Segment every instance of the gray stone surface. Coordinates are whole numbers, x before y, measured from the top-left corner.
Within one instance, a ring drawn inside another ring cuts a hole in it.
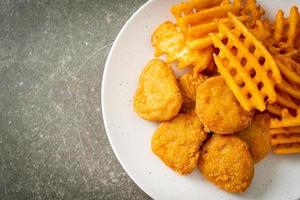
[[[121,167],[111,149],[102,123],[100,95],[102,74],[107,56],[114,39],[125,22],[135,10],[143,4],[146,0],[116,0],[112,1],[100,0],[0,0],[0,199],[150,199],[130,179]]]

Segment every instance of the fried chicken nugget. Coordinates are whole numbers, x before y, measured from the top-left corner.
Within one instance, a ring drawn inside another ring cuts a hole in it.
[[[188,72],[190,73],[185,74],[177,79],[178,86],[181,92],[183,100],[183,102],[181,110],[184,112],[193,110],[195,106],[196,92],[197,89],[199,85],[203,83],[208,77],[204,75],[200,74],[196,74],[192,72]]]
[[[271,147],[270,140],[271,139],[269,131],[270,117],[270,115],[266,113],[256,115],[253,119],[252,122],[248,127],[237,134],[237,136],[241,138],[247,144],[252,157],[254,163],[258,163],[261,160],[271,151]]]
[[[200,151],[199,149],[203,142],[207,136],[203,129],[202,125],[195,113],[190,113],[186,114],[180,114],[176,117],[169,121],[161,123],[152,138],[152,151],[168,166],[180,174],[187,174],[193,171],[197,164],[199,157]]]
[[[134,99],[134,109],[139,116],[147,120],[156,121],[165,121],[170,119],[177,115],[181,107],[182,99],[180,91],[177,85],[176,78],[173,71],[171,67],[162,61],[158,59],[154,59],[147,64],[140,75],[138,87],[135,94]]]
[[[213,132],[221,134],[228,134],[239,131],[248,126],[251,121],[254,112],[249,112],[244,110],[236,99],[231,91],[221,76],[217,76],[208,79],[202,84],[197,88],[196,97],[196,106],[195,110],[201,122],[202,122],[206,129]]]
[[[250,153],[246,144],[235,135],[219,135],[215,134],[204,144],[201,153],[198,164],[199,168],[203,175],[205,177],[211,182],[220,188],[225,190],[229,192],[242,192],[246,190],[249,186],[252,180],[254,173],[254,165]]]

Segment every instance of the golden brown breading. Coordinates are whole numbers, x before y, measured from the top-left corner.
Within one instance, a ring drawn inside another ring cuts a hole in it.
[[[178,86],[181,92],[183,100],[181,111],[185,112],[193,110],[195,106],[196,93],[197,87],[207,79],[207,76],[206,76],[199,74],[195,74],[191,72],[185,74],[177,79]]]
[[[178,78],[178,85],[181,90],[182,94],[182,96],[188,98],[189,100],[194,102],[196,98],[196,93],[197,87],[207,79],[207,77],[203,75],[199,74],[195,74],[190,72]]]
[[[203,142],[207,137],[206,133],[202,130],[202,125],[199,120],[195,113],[190,113],[186,114],[180,114],[176,117],[171,120],[166,122],[162,122],[154,134],[152,138],[152,151],[168,166],[180,174],[186,174],[192,172],[197,165],[198,160],[200,155],[199,149]]]
[[[134,97],[134,108],[137,114],[141,117],[148,120],[157,121],[164,121],[168,120],[177,115],[180,109],[182,103],[182,99],[180,91],[177,85],[176,78],[173,71],[171,67],[159,59],[151,60],[143,70],[140,76],[139,81],[138,87]]]
[[[216,134],[210,138],[203,146],[199,160],[198,166],[204,177],[205,177],[211,182],[221,188],[229,192],[242,192],[246,190],[250,184],[252,180],[254,172],[254,165],[249,151],[246,144],[235,135],[218,135]]]
[[[238,135],[243,141],[247,143],[250,152],[252,156],[254,162],[256,163],[263,159],[271,149],[270,138],[269,128],[270,120],[270,115],[266,113],[264,114],[259,114],[254,117],[252,122],[247,128],[242,131],[238,133]]]
[[[200,120],[204,124],[205,128],[213,132],[221,134],[228,134],[239,131],[248,126],[251,121],[252,116],[253,116],[252,112],[248,112],[243,109],[240,105],[227,85],[221,76],[217,76],[208,79],[202,84],[197,88],[196,101],[196,112]]]

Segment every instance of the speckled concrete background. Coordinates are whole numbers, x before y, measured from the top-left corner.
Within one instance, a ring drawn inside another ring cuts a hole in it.
[[[0,0],[0,199],[150,199],[130,179],[121,167],[112,151],[105,133],[102,120],[100,98],[102,73],[107,56],[114,39],[125,22],[135,10],[143,4],[146,0],[116,0],[112,1],[80,0]]]

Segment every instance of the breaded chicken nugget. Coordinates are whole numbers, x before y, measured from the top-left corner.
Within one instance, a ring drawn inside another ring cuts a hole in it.
[[[200,74],[197,74],[190,72],[186,74],[185,74],[177,79],[178,86],[181,92],[183,100],[181,111],[186,112],[193,110],[195,106],[196,92],[197,89],[199,85],[203,83],[207,78],[208,77]]]
[[[205,128],[213,132],[221,134],[228,134],[239,131],[248,126],[251,120],[253,113],[244,110],[236,99],[231,91],[221,76],[217,76],[208,79],[202,84],[197,88],[196,101],[196,112],[200,120],[204,124]]]
[[[241,138],[248,146],[250,152],[252,156],[254,163],[256,163],[263,159],[271,149],[270,138],[269,127],[270,119],[270,115],[266,113],[262,114],[259,114],[254,117],[251,124],[245,129],[238,133],[237,136]]]
[[[194,102],[196,98],[196,91],[199,85],[203,83],[208,77],[204,75],[199,74],[195,74],[190,72],[178,78],[178,85],[182,93],[182,96],[188,99],[188,101],[190,101]]]
[[[207,136],[203,129],[202,125],[199,120],[195,113],[189,113],[187,114],[180,114],[176,117],[169,121],[161,123],[152,138],[152,151],[168,166],[180,174],[186,174],[192,172],[197,165],[198,160],[200,155],[199,149],[203,142]]]
[[[249,151],[246,144],[236,136],[232,135],[218,135],[216,134],[210,138],[203,146],[199,160],[198,166],[204,177],[205,177],[211,182],[220,188],[225,190],[229,192],[242,192],[246,190],[250,184],[252,180],[254,173],[254,165]]]
[[[155,59],[150,61],[147,65],[143,70],[140,76],[137,90],[134,97],[134,109],[139,116],[145,119],[153,121],[164,121],[168,120],[177,115],[181,107],[182,99],[180,91],[177,85],[176,78],[173,71],[171,67],[159,59]]]

